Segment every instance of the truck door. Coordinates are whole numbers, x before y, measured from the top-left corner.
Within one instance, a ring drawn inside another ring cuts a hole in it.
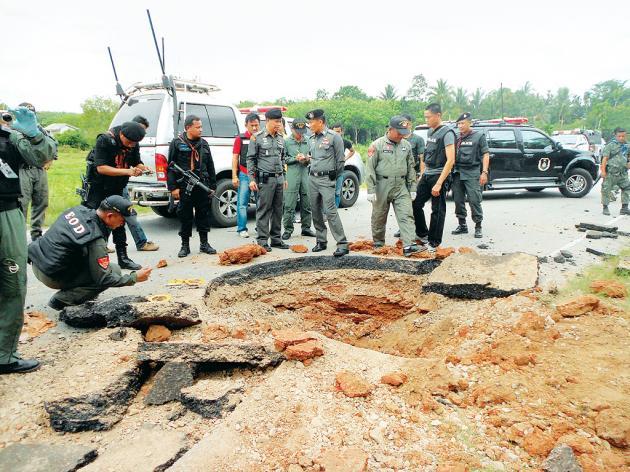
[[[543,177],[556,178],[558,174],[557,166],[562,167],[560,162],[558,162],[560,158],[558,149],[550,138],[539,131],[530,129],[521,129],[520,132],[522,138],[523,154],[522,164],[523,172],[523,177]]]
[[[489,129],[487,132],[487,140],[489,148],[490,161],[489,176],[489,180],[492,181],[499,179],[506,179],[517,178],[521,176],[521,167],[522,151],[518,148],[515,134],[513,129]]]

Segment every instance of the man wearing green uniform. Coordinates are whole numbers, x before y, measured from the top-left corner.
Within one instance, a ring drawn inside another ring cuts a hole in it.
[[[287,166],[286,178],[288,183],[288,188],[284,192],[284,203],[283,220],[284,232],[282,236],[282,240],[288,240],[292,235],[294,228],[293,224],[298,196],[300,196],[301,235],[314,237],[315,233],[311,230],[312,216],[308,193],[308,167],[310,160],[308,156],[308,143],[305,133],[307,131],[306,120],[301,118],[296,118],[292,124],[292,135],[285,140],[286,157],[285,162]]]
[[[51,159],[55,151],[54,141],[39,130],[35,114],[24,106],[10,112],[16,117],[12,121],[12,129],[0,126],[0,374],[4,374],[33,371],[39,367],[39,361],[21,359],[17,353],[17,346],[23,323],[23,314],[27,285],[27,249],[25,216],[20,208],[19,199],[21,194],[19,176],[20,169],[24,164],[38,166]]]
[[[600,169],[603,179],[602,190],[603,215],[610,215],[610,211],[607,205],[611,202],[612,191],[615,186],[621,188],[621,201],[622,205],[620,215],[630,215],[630,211],[628,207],[630,200],[630,181],[628,177],[628,170],[630,167],[628,148],[626,141],[626,130],[621,128],[614,129],[614,138],[605,147],[602,154],[602,160]]]
[[[393,206],[400,229],[403,245],[403,254],[408,257],[419,250],[414,243],[415,239],[415,227],[413,217],[412,201],[415,197],[416,174],[414,167],[414,159],[410,143],[403,138],[410,135],[409,122],[404,116],[393,116],[389,123],[389,128],[386,135],[373,142],[368,150],[366,181],[368,189],[368,200],[373,204],[371,222],[374,247],[382,247],[385,243],[385,230],[390,204]]]
[[[44,285],[59,291],[50,299],[49,304],[53,309],[60,310],[68,306],[81,304],[96,297],[107,288],[131,285],[147,280],[151,272],[151,268],[143,268],[138,271],[123,275],[119,266],[110,262],[107,250],[107,240],[111,231],[124,225],[125,218],[135,215],[131,202],[119,195],[113,195],[104,199],[96,210],[81,205],[65,210],[42,237],[29,245],[28,254],[35,275]]]
[[[323,218],[325,213],[331,232],[337,243],[337,248],[332,255],[336,257],[344,256],[349,252],[347,239],[335,203],[335,189],[337,177],[344,171],[344,149],[343,140],[340,135],[329,129],[326,125],[326,119],[322,108],[307,112],[306,117],[309,121],[310,128],[313,133],[309,138],[309,156],[311,160],[309,187],[309,196],[312,210],[317,242],[311,251],[318,252],[327,250],[327,228]]]

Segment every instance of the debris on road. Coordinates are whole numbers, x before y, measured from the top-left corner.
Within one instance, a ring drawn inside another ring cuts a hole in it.
[[[578,231],[586,231],[590,230],[598,232],[602,232],[615,233],[619,230],[617,226],[601,225],[589,223],[580,223],[575,225]]]
[[[267,254],[267,251],[260,245],[252,243],[225,250],[219,254],[219,265],[246,264],[256,257]]]
[[[29,311],[24,313],[24,326],[19,340],[23,340],[37,337],[56,326],[56,323],[48,318],[45,313],[38,311]]]
[[[590,288],[596,293],[606,294],[605,295],[611,298],[625,298],[627,295],[627,290],[624,284],[620,282],[613,280],[595,280],[590,284]]]
[[[292,252],[297,253],[306,253],[308,252],[308,248],[304,245],[296,244],[298,245],[291,245],[290,248]]]
[[[159,268],[163,268],[168,266],[168,264],[166,260],[165,259],[161,259],[157,264],[156,267]]]

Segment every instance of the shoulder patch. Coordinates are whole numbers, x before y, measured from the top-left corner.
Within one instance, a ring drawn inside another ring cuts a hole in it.
[[[108,255],[102,257],[97,259],[97,261],[100,267],[101,267],[105,270],[107,270],[109,266],[110,260]]]
[[[368,152],[368,157],[372,157],[375,154],[376,148],[374,144],[372,144],[368,149],[367,154]]]

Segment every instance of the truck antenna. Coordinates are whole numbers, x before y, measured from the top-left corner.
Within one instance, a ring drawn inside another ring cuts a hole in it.
[[[124,91],[119,81],[113,58],[111,51],[111,48],[108,46],[107,48],[114,75],[116,82],[116,94],[121,98],[121,102],[125,102],[128,97],[126,93]]]

